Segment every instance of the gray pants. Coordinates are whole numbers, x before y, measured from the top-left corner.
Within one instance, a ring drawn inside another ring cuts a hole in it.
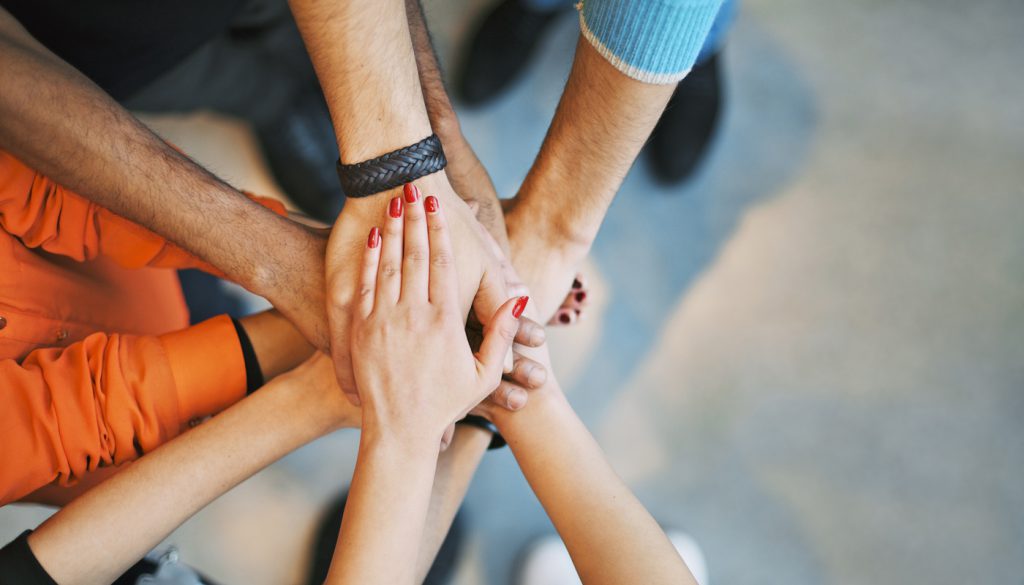
[[[155,113],[211,110],[244,119],[259,127],[271,120],[299,95],[305,92],[319,92],[319,87],[314,70],[287,4],[284,0],[250,0],[221,35],[211,40],[159,78],[122,102],[125,107],[132,110]]]

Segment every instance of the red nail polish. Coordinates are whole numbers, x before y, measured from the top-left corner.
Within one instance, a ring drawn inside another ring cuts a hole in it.
[[[439,204],[438,200],[435,196],[431,195],[426,198],[424,202],[424,207],[428,213],[434,213],[438,210]]]
[[[419,188],[409,182],[404,185],[404,191],[406,202],[410,203],[414,203],[419,200],[420,196],[420,192]]]
[[[562,313],[559,317],[559,321],[564,324],[569,324],[571,320],[571,319],[570,315],[566,313]]]
[[[582,284],[578,279],[574,279],[572,286],[573,289],[578,289],[582,288]]]
[[[520,296],[513,308],[512,313],[513,317],[517,319],[521,316],[529,300],[529,296]]]
[[[372,249],[377,248],[380,242],[380,233],[379,228],[374,227],[370,230],[367,242],[368,247]]]
[[[396,197],[391,200],[389,207],[389,215],[393,218],[397,218],[401,217],[403,209],[402,199],[400,197]]]
[[[581,291],[581,292],[576,293],[575,298],[577,302],[583,302],[586,298],[586,293]]]

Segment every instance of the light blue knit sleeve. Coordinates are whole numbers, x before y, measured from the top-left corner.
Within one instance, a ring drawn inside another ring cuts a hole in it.
[[[723,0],[584,0],[578,4],[582,34],[611,64],[628,76],[643,82],[661,84],[673,83],[682,79],[694,65]]]

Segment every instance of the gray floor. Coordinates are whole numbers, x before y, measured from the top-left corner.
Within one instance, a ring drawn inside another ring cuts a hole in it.
[[[712,583],[936,583],[1024,583],[1024,320],[1024,3],[1008,0],[819,3],[808,0],[746,1],[726,51],[729,101],[721,134],[701,174],[685,188],[658,188],[638,164],[612,208],[588,266],[597,299],[587,323],[553,335],[557,370],[614,464],[663,523],[693,533],[707,554]],[[309,446],[264,472],[193,519],[172,537],[187,559],[230,584],[298,583],[316,510],[349,475],[357,436],[349,432]],[[498,105],[464,114],[464,128],[504,194],[513,194],[541,140],[568,67],[576,31],[571,16],[546,41],[537,68]],[[471,542],[459,571],[460,584],[504,584],[522,545],[551,528],[508,453],[488,455],[468,498]],[[430,16],[444,56],[449,57],[483,2],[432,2]],[[163,129],[191,152],[225,138],[247,144],[249,136],[202,121],[168,121]],[[13,535],[44,512],[12,506],[0,512],[0,536]],[[199,159],[233,171],[233,163],[212,155]]]

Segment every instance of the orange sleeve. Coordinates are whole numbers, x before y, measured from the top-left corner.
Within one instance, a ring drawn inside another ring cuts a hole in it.
[[[231,319],[223,315],[181,331],[157,337],[96,333],[67,347],[39,349],[28,355],[20,365],[14,360],[0,360],[0,480],[0,507],[55,481],[68,485],[99,466],[118,465],[135,459],[179,434],[192,419],[217,413],[246,396],[245,360]]]
[[[0,151],[0,228],[17,237],[29,248],[37,248],[80,261],[93,259],[99,255],[107,256],[125,268],[155,267],[160,268],[198,268],[220,276],[219,271],[156,234],[103,208],[36,172],[8,153]],[[286,215],[286,210],[279,201],[247,194],[250,198],[280,215]]]

